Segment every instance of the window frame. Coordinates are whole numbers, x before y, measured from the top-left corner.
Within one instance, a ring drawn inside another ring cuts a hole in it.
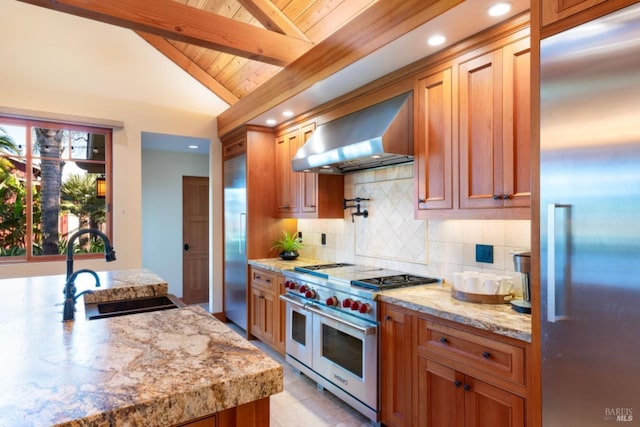
[[[7,116],[0,113],[0,128],[4,125],[25,126],[25,139],[27,146],[24,151],[24,155],[16,156],[25,159],[26,205],[25,213],[27,218],[26,233],[25,241],[27,249],[25,255],[0,257],[0,264],[32,263],[58,261],[66,259],[66,254],[50,255],[33,255],[33,248],[33,172],[34,158],[40,161],[44,156],[34,154],[33,128],[44,128],[104,135],[105,139],[105,158],[104,162],[106,186],[105,205],[105,233],[113,244],[113,211],[112,207],[113,193],[112,165],[113,161],[113,128],[104,126],[62,121],[52,121],[43,119]],[[74,255],[74,259],[97,259],[103,257],[103,253],[83,253]],[[71,161],[77,163],[84,161],[99,163],[101,162],[84,159],[76,159],[70,156],[60,159],[60,161]]]

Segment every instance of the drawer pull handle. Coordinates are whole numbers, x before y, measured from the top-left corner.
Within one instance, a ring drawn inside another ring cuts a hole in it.
[[[446,337],[440,337],[439,341],[441,342],[439,343],[446,344],[448,341]]]
[[[484,351],[482,354],[482,357],[486,359],[489,359],[491,355],[488,351]]]
[[[471,388],[472,387],[468,384],[465,384],[463,388],[465,391],[469,391]]]
[[[459,388],[462,384],[459,380],[455,380],[454,382],[454,386],[457,388]]]
[[[390,315],[386,315],[385,317],[385,321],[390,321],[392,319]]]

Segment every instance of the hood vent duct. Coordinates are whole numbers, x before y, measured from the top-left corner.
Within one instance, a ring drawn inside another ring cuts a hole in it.
[[[297,172],[311,172],[335,174],[341,174],[360,170],[410,162],[413,161],[412,94],[409,92],[319,126],[313,133],[309,140],[298,151],[292,162],[292,169]]]

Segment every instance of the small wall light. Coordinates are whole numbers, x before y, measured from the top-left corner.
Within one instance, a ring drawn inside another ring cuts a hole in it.
[[[96,178],[96,194],[98,199],[105,199],[106,197],[106,180],[104,176],[100,176]]]

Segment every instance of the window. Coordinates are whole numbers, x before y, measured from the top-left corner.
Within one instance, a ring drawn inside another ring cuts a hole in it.
[[[0,261],[47,261],[64,258],[67,248],[68,238],[79,229],[95,228],[111,237],[111,215],[109,211],[110,202],[111,130],[84,126],[0,117]],[[87,254],[103,251],[102,241],[86,234],[75,243],[74,254]],[[107,190],[100,195],[98,188]]]

